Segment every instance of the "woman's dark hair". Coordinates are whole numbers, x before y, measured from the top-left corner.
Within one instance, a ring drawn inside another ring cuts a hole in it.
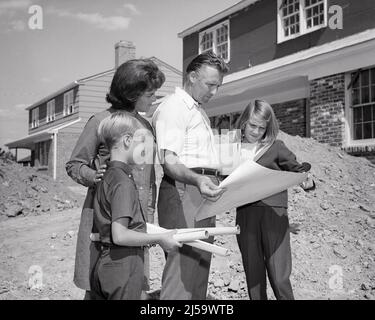
[[[142,96],[146,91],[150,91],[158,89],[161,87],[165,80],[165,76],[163,73],[153,61],[149,59],[133,59],[121,64],[116,71],[112,80],[110,91],[106,96],[106,101],[111,104],[113,108],[126,110],[127,111],[133,111],[136,103],[140,96]]]

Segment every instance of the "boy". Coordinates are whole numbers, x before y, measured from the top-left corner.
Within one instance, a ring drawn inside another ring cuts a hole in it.
[[[181,246],[173,237],[174,231],[156,235],[150,235],[146,233],[146,220],[140,205],[137,191],[129,165],[134,164],[148,153],[147,138],[148,133],[134,116],[126,112],[116,112],[101,121],[98,130],[99,137],[107,146],[110,151],[110,162],[101,182],[97,186],[94,201],[94,223],[99,231],[101,244],[101,254],[95,266],[91,279],[92,294],[95,299],[119,300],[140,299],[141,295],[144,273],[144,253],[143,246],[158,243],[164,250],[169,251]]]

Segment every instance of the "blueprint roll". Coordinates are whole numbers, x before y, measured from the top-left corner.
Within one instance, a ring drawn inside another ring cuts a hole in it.
[[[178,229],[177,233],[179,234],[188,233],[194,231],[200,230],[204,230],[208,232],[209,236],[226,235],[235,235],[240,233],[240,228],[238,225],[234,227],[217,227],[197,228],[188,228]]]
[[[208,239],[209,235],[209,234],[207,231],[203,230],[201,231],[195,231],[183,233],[178,233],[173,235],[173,236],[176,241],[183,242],[188,242],[196,240],[207,239]]]
[[[208,252],[222,256],[226,256],[229,254],[229,250],[225,248],[215,245],[199,240],[197,240],[195,241],[183,243],[185,244]]]

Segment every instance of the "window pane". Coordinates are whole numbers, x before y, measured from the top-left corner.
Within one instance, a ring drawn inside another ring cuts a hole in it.
[[[361,102],[364,103],[368,103],[370,101],[369,92],[369,87],[362,87],[361,92]]]
[[[362,107],[358,107],[353,109],[353,121],[354,123],[358,123],[363,121],[362,112]]]
[[[375,86],[374,84],[371,88],[371,102],[375,102]]]
[[[374,68],[372,69],[371,70],[371,83],[375,85],[375,68]]]
[[[354,126],[354,137],[355,141],[357,139],[362,139],[362,124],[357,124],[355,125]]]
[[[352,104],[355,105],[359,104],[360,102],[359,91],[360,93],[359,89],[352,89]]]
[[[361,85],[364,86],[368,86],[369,84],[369,70],[366,70],[361,72]]]
[[[372,112],[373,106],[367,106],[363,107],[363,121],[371,121],[373,120],[372,116]]]
[[[373,138],[372,132],[372,128],[373,124],[372,122],[368,122],[363,124],[363,139],[369,139]]]

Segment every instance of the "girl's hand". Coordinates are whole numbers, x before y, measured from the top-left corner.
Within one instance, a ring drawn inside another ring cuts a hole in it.
[[[96,172],[94,180],[94,183],[97,183],[101,181],[103,176],[106,171],[107,166],[106,164],[102,164]]]
[[[309,172],[306,179],[306,180],[302,182],[300,186],[306,191],[314,190],[316,186],[315,187],[315,183],[313,179],[312,180],[312,176]]]

